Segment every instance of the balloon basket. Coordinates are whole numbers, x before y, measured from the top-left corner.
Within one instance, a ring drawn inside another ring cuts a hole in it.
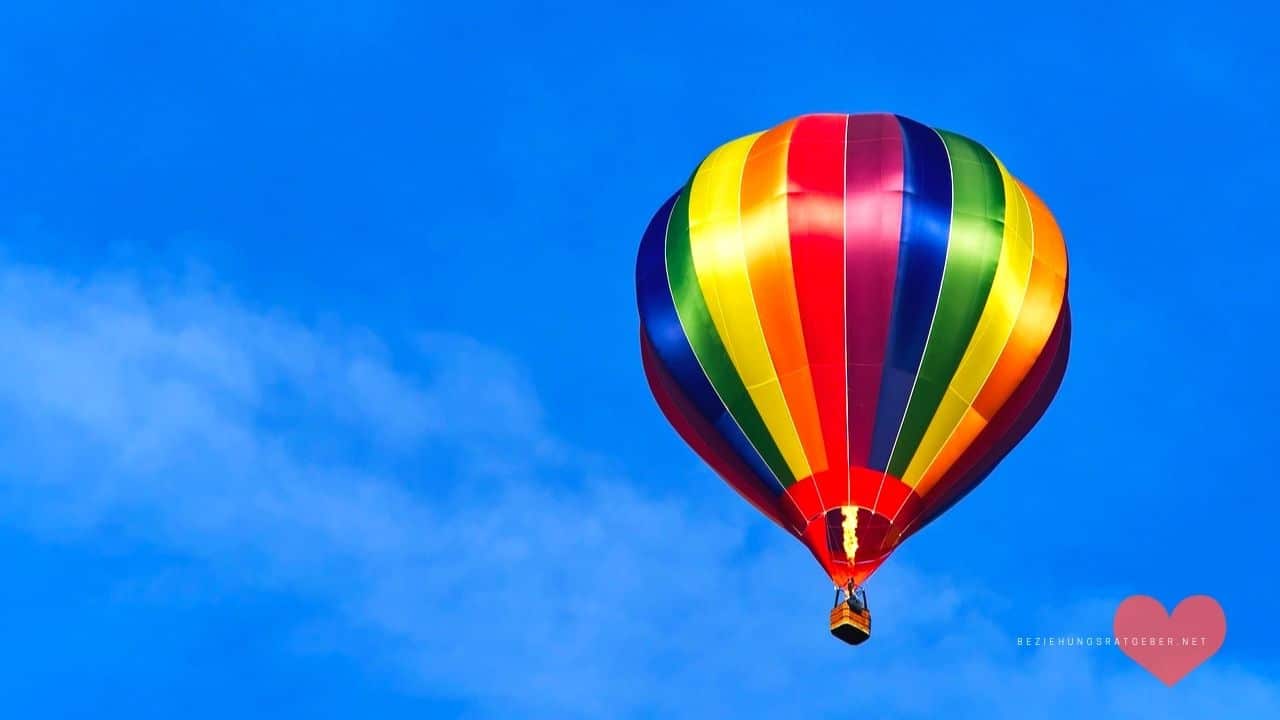
[[[851,609],[847,603],[841,602],[830,612],[830,631],[833,636],[851,645],[858,645],[869,639],[871,623],[869,610],[865,609],[858,611]]]

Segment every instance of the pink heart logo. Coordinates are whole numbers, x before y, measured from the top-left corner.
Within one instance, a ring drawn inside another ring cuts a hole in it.
[[[1206,595],[1190,596],[1181,601],[1170,616],[1159,601],[1149,596],[1135,595],[1124,600],[1116,611],[1113,623],[1114,636],[1122,651],[1168,686],[1172,686],[1218,651],[1225,639],[1226,629],[1225,614],[1217,601]]]

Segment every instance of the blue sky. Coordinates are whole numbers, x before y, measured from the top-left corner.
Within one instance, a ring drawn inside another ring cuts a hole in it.
[[[17,3],[0,23],[0,367],[0,637],[0,709],[16,717],[760,717],[861,709],[875,717],[931,717],[940,706],[967,717],[1260,717],[1280,714],[1275,604],[1276,406],[1274,234],[1276,81],[1268,49],[1276,11],[1260,7],[1114,5],[1105,10],[828,3],[781,10],[751,3],[643,3],[643,9],[472,2],[444,12],[413,3],[317,1],[194,10],[157,3]],[[647,217],[713,145],[807,111],[893,111],[982,140],[1051,205],[1066,233],[1072,261],[1073,356],[1061,394],[1043,422],[979,491],[900,550],[870,584],[878,636],[855,653],[825,635],[828,584],[805,550],[752,514],[678,443],[647,394],[639,364],[631,272]],[[1225,606],[1229,631],[1221,653],[1169,690],[1113,650],[1017,649],[1016,636],[1106,633],[1116,605],[1133,592],[1175,601],[1208,592]]]

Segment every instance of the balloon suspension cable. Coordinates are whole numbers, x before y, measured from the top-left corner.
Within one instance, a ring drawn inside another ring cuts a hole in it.
[[[835,603],[836,608],[842,603],[847,603],[852,611],[859,612],[864,612],[869,608],[866,599],[865,589],[850,579],[844,587],[836,586]]]
[[[851,579],[843,586],[835,585],[835,597],[833,607],[838,607],[841,603],[850,601],[860,595],[865,599],[865,590]]]

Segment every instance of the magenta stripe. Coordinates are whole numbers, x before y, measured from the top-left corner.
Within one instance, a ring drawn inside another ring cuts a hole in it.
[[[850,115],[846,140],[845,262],[846,272],[845,296],[849,462],[853,468],[867,465],[882,373],[897,271],[901,224],[904,165],[903,143],[900,124],[892,114]]]

